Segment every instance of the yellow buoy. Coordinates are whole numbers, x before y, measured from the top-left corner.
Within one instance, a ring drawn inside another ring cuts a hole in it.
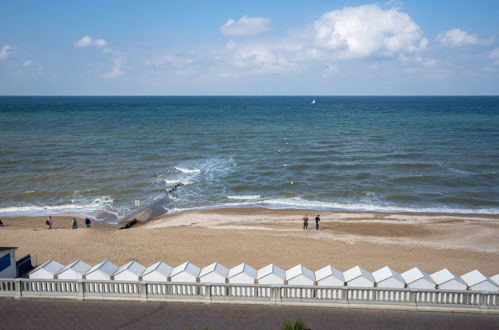
[[[290,185],[291,183],[293,186],[294,182],[295,181],[290,181]]]

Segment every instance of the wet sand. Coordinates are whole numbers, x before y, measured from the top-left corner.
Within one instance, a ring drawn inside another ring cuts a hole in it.
[[[321,212],[321,231],[314,230],[317,211],[289,210],[271,210],[260,208],[247,209],[226,209],[186,212],[166,216],[143,225],[126,230],[121,230],[93,222],[92,228],[70,229],[71,217],[54,216],[54,229],[46,230],[45,217],[4,218],[5,227],[0,227],[0,246],[18,246],[17,259],[29,253],[35,256],[38,264],[50,259],[66,264],[79,258],[92,265],[106,259],[118,265],[134,260],[148,266],[160,260],[174,267],[187,260],[201,267],[217,261],[230,268],[244,261],[257,269],[273,262],[285,270],[300,263],[314,271],[329,264],[343,271],[358,264],[371,272],[387,265],[401,273],[415,266],[429,273],[445,268],[459,275],[477,269],[489,277],[499,272],[499,216],[493,215],[431,214],[410,213],[398,214],[363,212]],[[302,231],[302,217],[307,212],[309,219],[309,231]]]

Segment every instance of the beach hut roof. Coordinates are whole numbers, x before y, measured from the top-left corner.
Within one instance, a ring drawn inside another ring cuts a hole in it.
[[[406,283],[405,282],[401,275],[393,270],[387,266],[384,267],[372,273],[372,275],[377,283],[381,282],[389,278],[394,278],[402,283]]]
[[[473,270],[473,271],[467,273],[461,276],[461,277],[466,284],[470,287],[482,282],[487,281],[487,277],[485,277],[482,273],[477,270]]]
[[[196,277],[198,276],[200,272],[200,268],[195,265],[190,263],[191,262],[184,262],[184,263],[178,266],[173,269],[170,276],[172,277],[182,272],[184,272],[188,273],[193,276]]]
[[[29,273],[31,274],[43,269],[44,270],[51,274],[55,275],[56,274],[64,268],[65,267],[61,264],[53,260],[49,260],[44,263],[36,268],[32,271]]]
[[[342,272],[328,265],[320,269],[315,272],[315,277],[317,281],[320,281],[328,277],[332,276],[344,282],[344,277]]]
[[[56,274],[60,274],[63,273],[66,271],[70,269],[80,274],[86,274],[91,267],[91,266],[84,262],[80,260],[77,260],[66,266]]]
[[[173,268],[170,266],[162,262],[158,262],[146,268],[143,273],[142,276],[144,276],[156,271],[165,276],[169,276],[171,273]]]
[[[257,271],[257,278],[260,279],[268,275],[273,274],[280,278],[284,279],[286,278],[286,274],[284,270],[273,264],[270,264],[262,268]]]
[[[210,273],[214,272],[219,274],[224,277],[227,277],[229,272],[229,269],[222,265],[216,262],[212,263],[212,264],[205,267],[201,269],[199,276],[200,277],[202,277]]]
[[[245,273],[252,278],[256,278],[257,274],[257,270],[252,267],[244,263],[241,264],[236,266],[230,269],[228,275],[229,278],[233,277],[241,273]]]
[[[144,272],[145,268],[145,267],[135,261],[131,261],[127,263],[119,268],[113,275],[115,276],[119,274],[125,272],[123,271],[128,271],[133,274],[137,276],[139,276]]]
[[[313,281],[315,280],[315,278],[314,273],[310,270],[304,267],[300,264],[299,264],[286,271],[286,280],[289,280],[294,278],[300,275],[302,275],[307,278]]]
[[[461,278],[457,276],[452,273],[447,269],[443,269],[435,273],[431,274],[431,276],[437,285],[440,285],[449,281],[453,279],[464,284],[466,284]]]
[[[496,284],[499,286],[499,274],[497,274],[489,278],[491,280]]]
[[[364,269],[359,266],[356,266],[348,270],[343,273],[345,281],[346,282],[348,282],[354,279],[362,276],[363,277],[373,282],[375,282],[374,278],[371,273],[370,273]]]
[[[86,274],[87,275],[92,273],[98,270],[110,276],[118,269],[118,266],[117,266],[112,263],[108,261],[102,261],[102,262],[92,267]]]
[[[431,277],[430,275],[422,271],[419,268],[415,267],[401,274],[402,277],[405,281],[408,284],[423,278],[429,281],[430,282],[435,283],[435,282]]]

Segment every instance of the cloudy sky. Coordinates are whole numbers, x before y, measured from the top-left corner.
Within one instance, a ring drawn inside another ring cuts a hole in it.
[[[419,0],[368,2],[362,1],[270,0],[232,1],[125,1],[58,1],[0,0],[0,95],[452,95],[499,94],[499,0],[462,1],[458,0]]]

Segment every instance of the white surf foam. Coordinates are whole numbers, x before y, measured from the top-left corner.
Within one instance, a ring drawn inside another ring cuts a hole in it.
[[[55,214],[63,214],[67,213],[70,214],[102,210],[109,209],[113,203],[113,199],[109,196],[101,196],[88,201],[83,202],[81,199],[74,199],[69,203],[57,205],[29,205],[0,208],[0,216],[6,217],[23,216],[33,216]]]
[[[202,171],[199,169],[191,169],[187,168],[175,167],[175,169],[183,173],[188,174],[196,173],[200,173]]]
[[[167,179],[164,179],[163,182],[168,186],[172,186],[180,183],[184,185],[190,185],[194,183],[195,182],[184,179],[175,179],[171,180]]]
[[[228,199],[243,200],[256,200],[260,198],[260,195],[242,195],[236,196],[238,195],[230,195],[226,196]]]

